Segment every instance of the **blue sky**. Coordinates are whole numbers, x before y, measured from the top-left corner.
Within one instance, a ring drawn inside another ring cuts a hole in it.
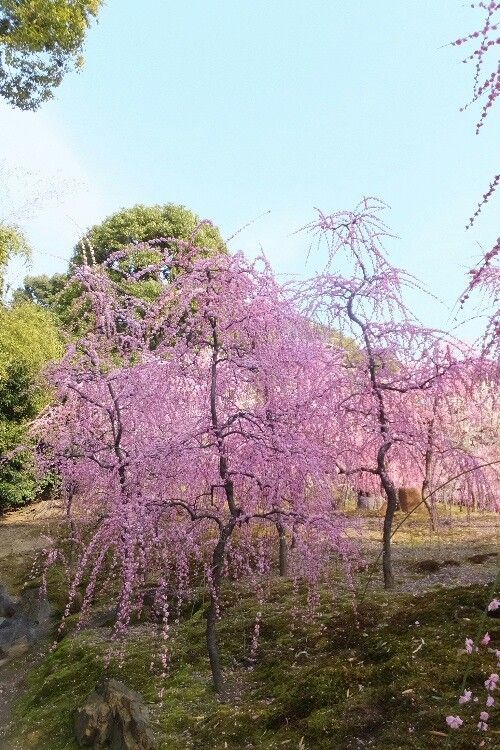
[[[88,36],[84,71],[67,77],[53,101],[37,113],[16,112],[0,104],[1,159],[6,167],[20,167],[25,177],[7,177],[12,193],[1,208],[5,217],[15,217],[27,186],[35,195],[40,180],[51,195],[20,217],[36,250],[30,272],[61,271],[74,243],[86,228],[121,207],[136,203],[179,202],[219,224],[225,237],[267,211],[231,243],[253,256],[262,246],[278,273],[303,273],[309,237],[292,233],[314,217],[314,206],[328,212],[353,206],[364,195],[376,195],[392,206],[386,218],[399,238],[388,247],[392,260],[417,275],[444,306],[428,298],[414,299],[416,311],[427,324],[446,326],[450,308],[464,286],[465,271],[480,253],[479,244],[490,247],[498,233],[499,197],[487,207],[476,229],[464,232],[465,222],[498,166],[499,112],[494,112],[480,136],[473,135],[477,108],[460,115],[459,108],[470,96],[473,70],[460,63],[460,51],[444,44],[478,27],[482,17],[458,0],[250,0],[192,0],[182,3],[165,0],[107,0],[99,21]],[[11,283],[20,280],[25,270],[16,265],[11,272]],[[307,271],[320,266],[310,259]]]

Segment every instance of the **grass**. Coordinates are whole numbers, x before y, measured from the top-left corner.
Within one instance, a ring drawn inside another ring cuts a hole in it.
[[[205,648],[203,610],[198,609],[173,630],[171,673],[163,682],[164,696],[158,699],[162,681],[149,665],[157,659],[159,644],[151,625],[133,626],[126,642],[122,668],[117,657],[108,662],[109,644],[105,628],[68,635],[30,676],[26,691],[16,708],[19,746],[25,749],[73,750],[72,714],[103,675],[115,676],[142,693],[149,704],[162,750],[266,750],[289,749],[324,750],[369,747],[379,750],[431,750],[444,747],[462,750],[479,747],[475,721],[458,731],[447,733],[444,716],[458,713],[457,697],[460,693],[465,668],[469,669],[467,687],[481,691],[485,670],[489,674],[495,661],[485,650],[467,657],[460,650],[466,636],[476,636],[488,599],[488,588],[481,586],[434,590],[419,596],[371,592],[355,611],[351,595],[342,594],[333,602],[324,590],[318,617],[312,621],[297,616],[292,588],[288,581],[276,579],[265,607],[256,665],[250,672],[245,665],[256,609],[254,594],[247,586],[228,587],[225,593],[224,617],[220,623],[220,638],[231,701],[221,704],[212,692]],[[496,621],[488,618],[487,627],[499,648],[500,630]],[[499,734],[481,738],[492,748]],[[477,704],[468,710],[478,714]]]

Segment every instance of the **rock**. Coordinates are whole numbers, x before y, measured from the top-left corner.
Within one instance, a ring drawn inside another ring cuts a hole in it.
[[[108,741],[110,733],[109,731],[111,720],[111,708],[97,692],[93,692],[87,698],[84,706],[76,710],[74,722],[75,735],[77,742],[80,747],[104,748]]]
[[[0,665],[28,651],[32,643],[31,634],[23,623],[13,618],[9,618],[4,620],[0,625]]]
[[[97,687],[95,691],[89,695],[84,705],[75,712],[75,736],[80,747],[91,747],[97,749],[109,747],[113,750],[156,750],[157,745],[150,727],[148,710],[141,696],[117,680],[105,679]]]
[[[20,600],[17,606],[16,616],[22,618],[33,627],[37,628],[42,627],[48,623],[50,619],[51,610],[50,605],[46,596],[39,587],[26,589],[22,592]]]
[[[12,599],[2,590],[4,595],[3,602],[10,601],[11,606],[5,610],[10,612],[10,616],[2,617],[0,623],[0,665],[24,653],[42,636],[47,632],[50,621],[50,605],[40,588],[25,590],[18,602]]]

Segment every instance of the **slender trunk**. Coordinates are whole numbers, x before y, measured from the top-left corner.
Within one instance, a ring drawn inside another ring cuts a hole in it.
[[[206,633],[206,639],[212,675],[213,685],[216,692],[223,696],[224,694],[224,679],[221,664],[217,630],[217,617],[222,576],[226,546],[227,541],[232,531],[231,523],[222,529],[218,542],[214,550],[212,560],[212,588],[210,596],[210,604],[207,612]]]
[[[216,626],[220,591],[222,580],[227,543],[241,514],[241,509],[236,504],[234,488],[234,483],[231,477],[228,464],[228,456],[225,436],[219,425],[217,405],[217,383],[220,345],[217,330],[217,320],[210,315],[209,320],[212,330],[212,352],[210,394],[210,403],[211,425],[217,441],[219,456],[219,475],[224,491],[230,518],[224,526],[220,525],[220,535],[212,556],[212,587],[210,597],[210,603],[207,613],[206,638],[214,688],[217,693],[224,697],[224,681],[220,658],[220,653]]]
[[[424,504],[429,514],[430,527],[432,532],[435,532],[437,527],[437,518],[436,509],[434,504],[433,497],[429,500],[425,498],[429,489],[429,482],[426,476],[422,484],[422,496]]]
[[[278,533],[279,543],[279,570],[280,576],[285,577],[289,574],[288,545],[284,526],[279,522],[276,525]]]
[[[397,507],[397,493],[394,485],[387,475],[383,472],[381,479],[387,499],[387,507],[384,519],[383,532],[383,551],[382,564],[385,590],[394,588],[394,578],[392,564],[392,559],[391,538],[394,515]]]
[[[427,444],[425,456],[425,473],[422,485],[422,497],[429,514],[431,530],[436,532],[436,515],[433,495],[431,498],[430,504],[426,498],[430,487],[430,482],[434,449],[434,425],[437,408],[437,397],[435,397],[433,404],[433,415],[428,425],[427,436]]]

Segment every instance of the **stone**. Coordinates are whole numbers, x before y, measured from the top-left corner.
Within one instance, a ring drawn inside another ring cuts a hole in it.
[[[75,712],[75,736],[80,747],[107,748],[114,750],[156,750],[157,744],[150,726],[148,710],[140,694],[132,690],[121,682],[113,679],[105,679],[97,686],[95,691],[89,695],[84,705]]]
[[[22,593],[17,608],[16,616],[22,618],[34,628],[41,628],[49,622],[51,613],[51,608],[46,596],[40,587],[25,589]]]
[[[4,586],[0,585],[0,617],[8,618],[14,615],[16,603],[14,599],[9,595]]]
[[[87,698],[83,707],[77,709],[75,713],[74,722],[75,735],[78,745],[81,747],[104,748],[108,742],[110,732],[111,714],[111,708],[97,692],[93,692]]]
[[[0,625],[0,665],[24,653],[47,632],[50,625],[50,605],[39,587],[25,590],[18,601],[12,599],[2,590],[3,597],[2,602],[10,602],[11,606],[5,608],[10,614],[1,618]]]

